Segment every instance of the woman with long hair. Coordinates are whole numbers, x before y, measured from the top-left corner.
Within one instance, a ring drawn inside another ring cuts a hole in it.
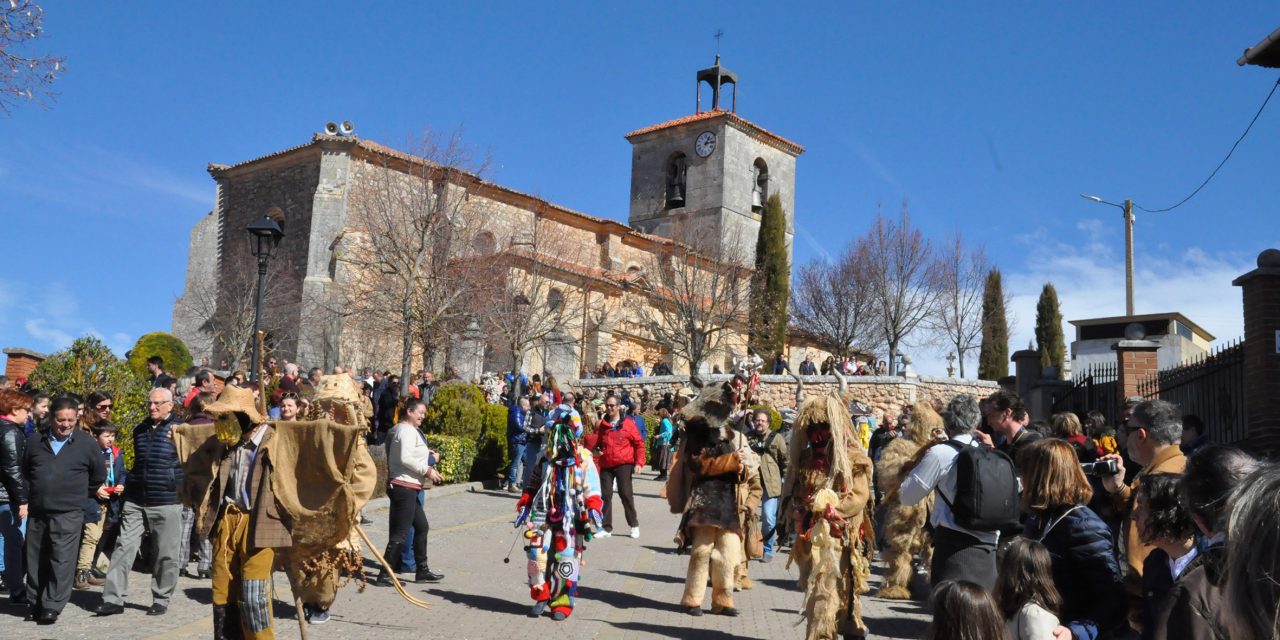
[[[1006,640],[1055,640],[1059,631],[1066,632],[1065,628],[1060,626],[1056,613],[1061,608],[1061,597],[1052,580],[1051,561],[1048,551],[1041,542],[1018,536],[1005,549],[993,595],[1004,618]]]
[[[1094,492],[1080,467],[1075,448],[1066,441],[1049,438],[1030,443],[1020,452],[1018,465],[1022,470],[1022,510],[1028,514],[1024,535],[1043,543],[1050,553],[1054,582],[1063,598],[1059,616],[1063,624],[1078,638],[1106,638],[1125,621],[1127,599],[1121,569],[1116,559],[1110,529],[1087,505]]]
[[[1221,619],[1225,621],[1231,640],[1273,640],[1280,637],[1280,621],[1276,618],[1280,599],[1280,552],[1280,472],[1280,468],[1273,465],[1262,468],[1243,481],[1230,498],[1230,514],[1227,525],[1227,557],[1225,585],[1223,591]]]
[[[965,581],[946,580],[937,585],[928,601],[932,619],[925,636],[925,640],[994,640],[1003,636],[1003,623],[993,597],[979,585]]]

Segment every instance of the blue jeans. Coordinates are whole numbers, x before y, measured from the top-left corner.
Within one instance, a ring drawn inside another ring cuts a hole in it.
[[[521,474],[520,486],[523,487],[527,482],[534,469],[538,463],[538,459],[542,449],[540,444],[525,444],[523,451],[522,462],[523,468]]]
[[[777,526],[777,510],[779,501],[779,497],[767,497],[762,500],[761,527],[764,552],[765,556],[772,556],[774,551],[774,542]]]
[[[3,572],[11,597],[25,598],[23,554],[23,544],[26,521],[17,522],[17,514],[9,503],[2,503],[0,507],[0,537],[3,541]]]
[[[526,444],[517,442],[513,440],[509,440],[509,450],[511,457],[511,462],[508,470],[507,479],[508,485],[516,484],[518,479],[521,479],[518,473],[527,448]]]
[[[410,526],[401,558],[401,571],[413,571],[416,566],[416,559],[413,549],[414,529]],[[417,503],[420,507],[424,504],[425,490],[418,492]],[[388,558],[388,563],[392,560]]]

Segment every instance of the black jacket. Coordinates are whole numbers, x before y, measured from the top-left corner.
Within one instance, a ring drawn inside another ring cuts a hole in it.
[[[158,425],[153,426],[150,420],[145,420],[134,429],[134,461],[125,484],[124,500],[144,506],[159,506],[179,504],[178,489],[183,483],[185,475],[177,455],[176,449],[170,437],[170,430],[178,423],[173,415]]]
[[[23,472],[29,483],[29,509],[33,515],[46,515],[73,512],[83,512],[88,497],[95,494],[105,480],[106,470],[96,440],[89,434],[76,428],[58,453],[54,454],[50,441],[53,437],[48,433],[38,433],[31,435],[26,444],[22,466]]]
[[[15,508],[28,502],[27,482],[21,468],[26,442],[25,427],[4,419],[0,419],[0,503],[9,503]]]
[[[1034,515],[1028,518],[1024,535],[1043,542],[1050,553],[1054,582],[1063,599],[1059,618],[1062,625],[1068,627],[1079,638],[1110,637],[1110,633],[1124,622],[1128,603],[1120,565],[1116,559],[1110,531],[1102,520],[1087,507],[1080,507],[1063,516],[1062,510]]]

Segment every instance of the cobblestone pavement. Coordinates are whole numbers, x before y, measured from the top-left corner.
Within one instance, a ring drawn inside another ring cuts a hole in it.
[[[502,562],[516,537],[512,522],[516,496],[502,492],[434,490],[428,493],[427,510],[432,527],[429,548],[432,569],[448,576],[437,585],[405,584],[410,593],[432,604],[428,611],[407,604],[392,588],[368,587],[362,594],[351,584],[340,591],[329,624],[307,627],[308,640],[338,639],[440,638],[485,640],[530,637],[597,638],[601,639],[666,638],[725,640],[732,638],[802,638],[804,630],[797,612],[803,598],[795,586],[796,569],[787,570],[783,554],[768,564],[753,562],[750,571],[756,587],[734,595],[742,614],[735,619],[707,614],[695,619],[679,609],[688,556],[675,556],[671,539],[677,520],[657,495],[660,485],[648,470],[635,481],[641,538],[615,537],[594,541],[587,549],[576,611],[563,623],[527,616],[530,608],[522,551],[517,547],[509,564]],[[75,592],[57,625],[44,628],[22,620],[22,608],[0,604],[0,637],[113,639],[118,638],[207,638],[211,636],[209,581],[181,577],[167,616],[149,617],[144,613],[150,602],[148,575],[133,573],[125,614],[100,619],[90,613],[100,600],[99,590]],[[920,603],[863,598],[864,614],[873,638],[921,638],[928,620]],[[292,597],[285,574],[278,572],[274,579],[278,594],[275,607],[277,637],[300,638]],[[386,543],[386,500],[373,503],[366,513],[376,523],[365,528],[376,544]],[[619,531],[626,531],[620,505],[615,505]],[[703,607],[710,608],[709,592]]]

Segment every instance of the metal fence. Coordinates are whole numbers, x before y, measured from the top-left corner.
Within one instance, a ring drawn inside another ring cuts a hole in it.
[[[1090,411],[1101,411],[1113,425],[1117,418],[1116,413],[1120,403],[1119,377],[1117,363],[1096,363],[1081,371],[1076,372],[1072,377],[1073,387],[1062,394],[1053,396],[1052,412],[1069,411],[1084,417]]]
[[[1245,439],[1247,432],[1244,395],[1244,363],[1243,340],[1236,340],[1180,366],[1162,371],[1139,383],[1139,393],[1149,399],[1157,398],[1177,404],[1184,414],[1195,414],[1203,420],[1212,441],[1219,443],[1232,443]]]

